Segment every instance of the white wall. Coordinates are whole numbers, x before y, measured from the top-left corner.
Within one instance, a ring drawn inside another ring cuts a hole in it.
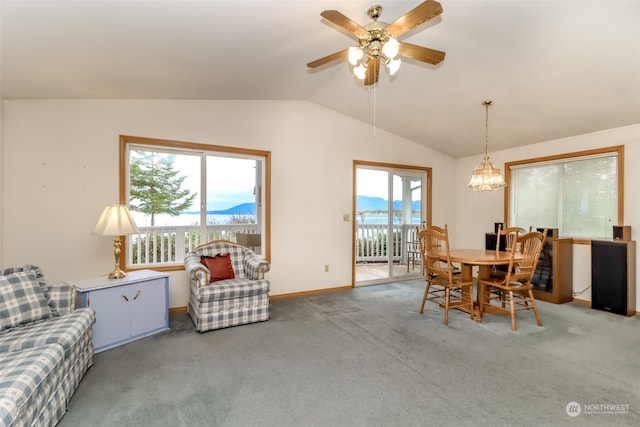
[[[174,101],[152,100],[17,100],[5,102],[4,111],[4,155],[2,159],[2,201],[4,208],[1,243],[4,250],[0,262],[3,267],[30,263],[41,267],[51,283],[107,274],[113,267],[112,239],[91,234],[101,209],[118,199],[118,168],[119,134],[268,150],[272,152],[272,220],[271,271],[268,276],[272,284],[272,295],[351,285],[351,223],[343,221],[343,214],[352,212],[352,160],[362,160],[433,167],[434,223],[448,222],[455,229],[455,159],[378,129],[373,137],[373,127],[307,102],[277,101]],[[170,280],[170,307],[185,307],[189,296],[185,271],[175,271]],[[328,274],[323,269],[325,264],[331,265]]]
[[[637,189],[640,178],[640,124],[618,128],[539,143],[513,149],[488,153],[491,159],[504,172],[504,163],[520,160],[611,146],[624,145],[624,177],[625,187],[624,210],[624,225],[632,226],[632,239],[637,241],[640,228],[640,200]],[[459,158],[456,162],[457,177],[456,184],[456,200],[457,212],[455,220],[457,227],[454,245],[459,247],[484,248],[484,233],[493,231],[494,223],[504,221],[504,191],[476,193],[466,187],[473,169],[482,160],[482,156]],[[591,283],[590,274],[590,246],[574,245],[573,274],[573,291],[580,291],[589,287]],[[636,279],[636,310],[640,310],[640,290],[637,285],[638,273]],[[590,289],[575,298],[591,302]],[[637,250],[636,271],[640,258],[640,250]]]

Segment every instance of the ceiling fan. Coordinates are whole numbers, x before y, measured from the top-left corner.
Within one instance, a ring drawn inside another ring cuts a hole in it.
[[[359,42],[359,46],[345,49],[308,63],[306,67],[315,68],[337,59],[347,56],[350,63],[354,66],[353,71],[356,76],[364,81],[365,86],[377,84],[381,60],[387,67],[392,76],[400,67],[400,59],[395,59],[398,55],[435,65],[441,62],[445,56],[444,52],[404,42],[398,42],[397,37],[433,18],[441,14],[443,10],[439,1],[427,0],[422,3],[392,23],[388,24],[378,20],[382,11],[382,6],[376,5],[369,8],[368,15],[373,21],[363,27],[336,10],[326,10],[321,13],[322,17],[355,35]]]

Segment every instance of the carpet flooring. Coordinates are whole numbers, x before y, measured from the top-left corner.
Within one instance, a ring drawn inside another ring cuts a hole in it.
[[[560,305],[538,302],[544,327],[538,327],[532,312],[519,313],[516,333],[511,331],[509,317],[487,314],[481,324],[470,320],[467,314],[453,310],[447,328],[442,324],[443,312],[434,304],[428,304],[423,316],[418,311],[425,283],[422,279],[272,300],[270,321],[197,334],[186,313],[172,313],[169,332],[153,336],[95,355],[94,364],[81,383],[60,426],[536,426],[640,426],[640,318],[605,313],[574,302]]]

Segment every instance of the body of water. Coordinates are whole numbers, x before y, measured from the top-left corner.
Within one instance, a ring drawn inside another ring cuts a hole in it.
[[[357,224],[388,224],[388,215],[376,215],[368,214],[364,216],[364,222],[361,215],[356,215],[356,220]],[[418,214],[418,216],[412,216],[411,220],[411,224],[416,225],[420,225],[422,222],[421,218]],[[400,224],[400,218],[394,215],[393,220],[393,224]]]
[[[195,214],[184,214],[174,217],[167,215],[157,215],[155,218],[155,226],[184,226],[199,225],[200,221],[200,215]],[[387,215],[373,215],[369,214],[365,216],[363,223],[360,215],[356,215],[357,224],[386,224],[388,220]],[[207,216],[207,223],[214,224],[227,224],[231,223],[231,218],[235,215],[219,214],[211,214]],[[137,225],[141,227],[147,227],[151,225],[149,218],[136,212],[131,212]],[[418,226],[422,223],[420,216],[412,216],[411,224]],[[393,224],[400,224],[400,219],[394,216],[393,220]]]
[[[167,215],[157,215],[155,218],[155,226],[183,226],[200,225],[200,214],[182,214],[174,217]],[[214,224],[227,224],[231,223],[231,217],[235,215],[211,214],[207,216],[207,223]],[[136,212],[132,212],[134,219],[139,227],[146,227],[151,226],[149,217],[140,214]]]

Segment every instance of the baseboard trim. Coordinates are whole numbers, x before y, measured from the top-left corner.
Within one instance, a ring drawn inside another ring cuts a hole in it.
[[[573,300],[571,301],[585,305],[591,306],[591,301],[587,300],[584,300],[573,298]],[[636,311],[635,314],[635,316],[640,316],[640,311]]]
[[[587,300],[577,299],[579,298],[573,298],[572,301],[578,303],[585,305],[591,305],[591,301]]]
[[[270,299],[279,299],[299,296],[317,294],[337,291],[353,289],[353,286],[348,285],[348,286],[321,289],[306,291],[290,293],[274,295],[269,296]]]
[[[169,308],[169,313],[184,312],[188,311],[187,310],[187,306],[183,306],[179,307],[175,307]]]

